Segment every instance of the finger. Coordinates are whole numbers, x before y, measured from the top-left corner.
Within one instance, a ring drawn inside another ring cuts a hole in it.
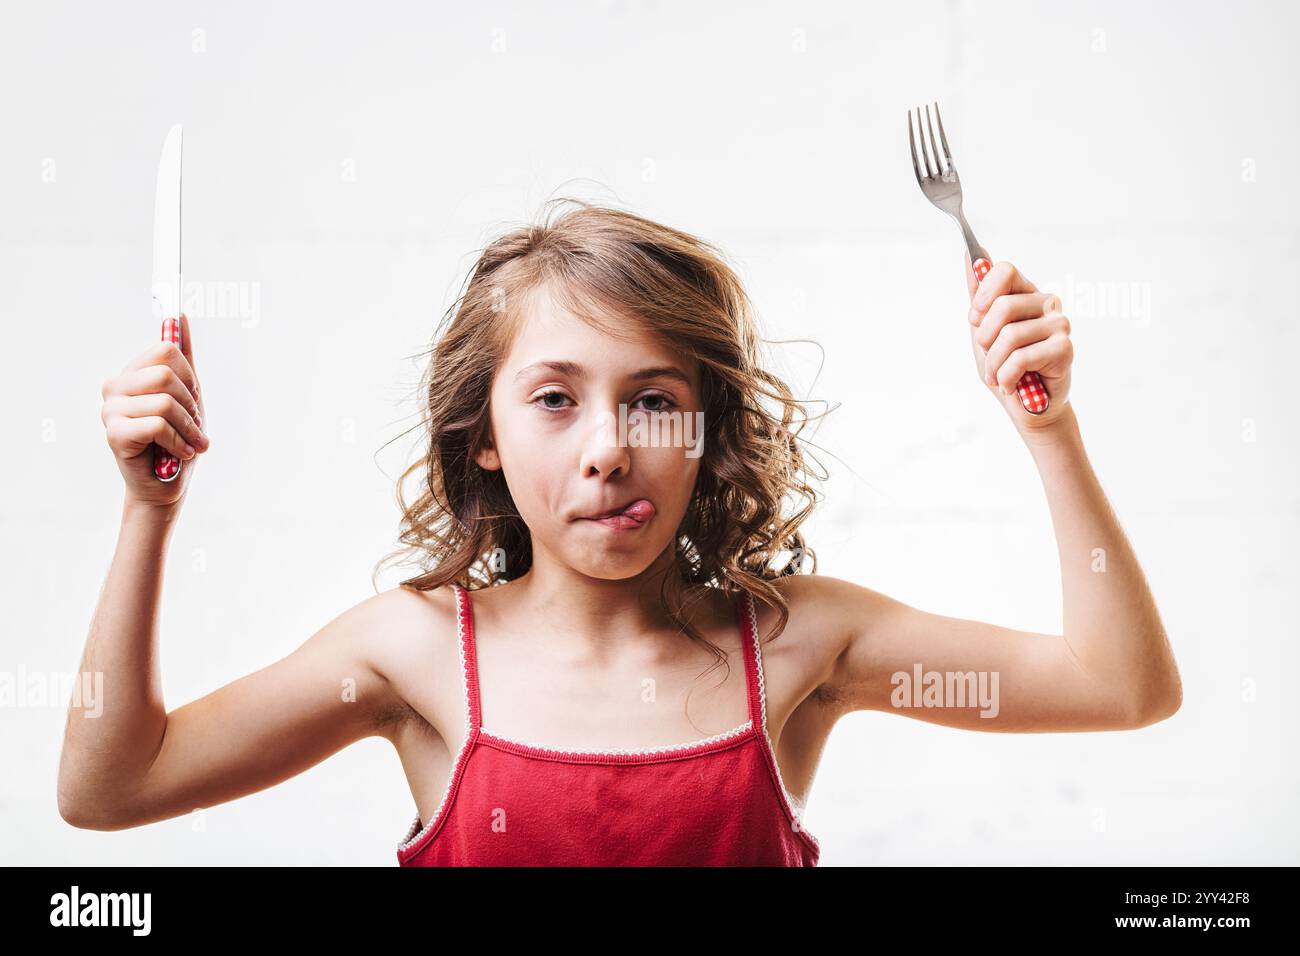
[[[1042,317],[1021,321],[1007,325],[987,353],[984,370],[986,384],[994,388],[1002,380],[1003,368],[1017,351],[1049,338],[1055,334],[1063,331],[1061,317]]]
[[[181,326],[181,337],[182,353],[189,364],[194,373],[193,395],[200,407],[200,411],[195,411],[195,417],[201,428],[202,424],[202,416],[201,412],[202,404],[201,384],[197,375],[197,370],[194,358],[192,328],[186,313],[181,312],[180,316]]]
[[[1059,298],[1053,294],[1033,292],[998,296],[981,319],[974,333],[977,342],[987,351],[1007,324],[1039,317],[1059,310]]]
[[[143,418],[160,417],[166,420],[185,441],[197,448],[205,449],[210,446],[210,441],[198,426],[194,417],[171,395],[164,393],[115,396],[105,403],[103,417],[107,420],[119,415],[129,418]]]
[[[128,362],[122,369],[123,374],[137,369],[159,364],[171,365],[191,390],[197,382],[197,375],[187,353],[188,347],[184,345],[188,339],[182,330],[180,345],[164,340],[157,342]]]
[[[1015,394],[1020,381],[1029,371],[1038,371],[1051,368],[1063,360],[1067,360],[1072,353],[1072,346],[1067,335],[1052,334],[1046,338],[1032,343],[1014,351],[1002,365],[998,372],[996,382],[998,387],[1008,395]]]
[[[112,420],[107,430],[109,443],[112,448],[126,457],[134,457],[142,452],[151,444],[156,444],[178,459],[187,460],[193,458],[196,453],[163,417],[128,418],[119,416]]]
[[[981,317],[997,297],[1006,294],[1032,293],[1039,291],[1012,263],[1003,261],[996,263],[980,283],[972,298],[972,311]]]
[[[174,342],[160,341],[127,364],[123,371],[123,375],[138,369],[159,365],[165,365],[171,368],[190,392],[198,399],[197,377],[191,365],[181,349]]]
[[[979,286],[979,282],[974,273],[972,264],[968,250],[962,249],[962,256],[969,296],[972,300]]]
[[[197,396],[187,388],[172,368],[166,365],[154,365],[125,374],[112,382],[112,394],[121,395],[143,395],[155,393],[165,393],[170,395],[185,408],[188,413],[196,418],[200,416],[200,404]]]

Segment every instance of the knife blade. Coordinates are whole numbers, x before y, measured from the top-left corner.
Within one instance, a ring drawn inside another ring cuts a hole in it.
[[[183,134],[182,126],[178,124],[170,128],[163,146],[156,181],[153,241],[153,276],[152,295],[155,318],[161,321],[162,340],[181,346],[181,325],[180,321],[182,281],[181,242],[182,158]],[[154,473],[160,481],[173,481],[180,473],[182,462],[159,446],[154,444]]]

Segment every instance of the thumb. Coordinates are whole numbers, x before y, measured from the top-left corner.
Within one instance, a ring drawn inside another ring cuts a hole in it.
[[[972,302],[979,287],[979,283],[974,273],[968,250],[964,248],[962,250],[962,256],[969,296]]]
[[[181,311],[180,318],[180,343],[182,352],[192,368],[197,372],[193,354],[193,343],[192,339],[191,326],[185,313]]]

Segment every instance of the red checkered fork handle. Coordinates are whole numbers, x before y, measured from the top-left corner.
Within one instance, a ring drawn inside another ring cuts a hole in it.
[[[1029,371],[1022,376],[1017,385],[1017,391],[1023,407],[1031,414],[1041,414],[1049,408],[1050,397],[1042,380],[1036,371]],[[991,269],[993,264],[987,259],[980,256],[973,264],[973,271],[978,281],[982,282]]]

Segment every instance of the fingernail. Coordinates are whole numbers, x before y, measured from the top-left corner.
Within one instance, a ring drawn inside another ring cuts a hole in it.
[[[192,458],[196,454],[196,450],[187,443],[185,446],[186,458]]]

